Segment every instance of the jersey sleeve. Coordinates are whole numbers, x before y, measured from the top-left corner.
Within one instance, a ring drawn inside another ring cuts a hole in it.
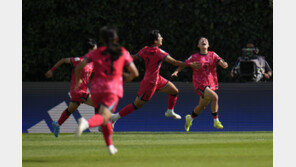
[[[195,61],[193,59],[191,55],[189,58],[185,60],[186,65],[188,66],[193,62]]]
[[[135,55],[141,58],[143,58],[143,49],[142,49]]]
[[[161,49],[159,49],[159,54],[158,55],[161,60],[164,61],[167,56],[169,56],[169,54],[163,50]]]
[[[70,60],[71,65],[74,67],[76,67],[83,59],[83,57],[71,57]]]
[[[214,51],[213,56],[213,60],[215,61],[212,61],[216,64],[223,58],[219,57]]]
[[[133,62],[133,58],[132,57],[128,51],[127,50],[124,56],[125,56],[124,62],[124,66],[126,67],[132,63]]]

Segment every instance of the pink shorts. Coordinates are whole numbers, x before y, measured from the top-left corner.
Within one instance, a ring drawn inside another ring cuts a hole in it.
[[[157,84],[150,83],[146,81],[142,81],[140,87],[139,92],[138,90],[137,96],[138,96],[140,100],[147,101],[149,101],[152,97],[154,95],[155,91],[157,91],[166,87],[169,81],[164,78],[160,76],[159,76]]]
[[[197,94],[203,98],[204,98],[204,92],[206,88],[207,87],[211,88],[210,87],[209,85],[200,85],[197,87],[195,87],[195,90]]]
[[[197,94],[203,98],[204,98],[204,92],[206,88],[207,87],[208,87],[212,90],[214,91],[218,89],[212,88],[210,87],[212,86],[206,85],[199,85],[199,86],[194,88]]]
[[[81,92],[79,93],[70,93],[71,97],[71,102],[74,102],[79,104],[84,102],[88,99],[89,95],[89,93],[87,92]]]
[[[111,112],[115,112],[119,99],[120,98],[116,95],[111,93],[102,93],[98,94],[91,94],[91,98],[95,108],[97,108],[101,105],[103,105],[108,108]]]

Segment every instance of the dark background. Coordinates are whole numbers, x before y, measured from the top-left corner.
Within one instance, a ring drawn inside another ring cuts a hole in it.
[[[246,1],[226,0],[192,0],[188,1],[172,0],[86,0],[42,0],[34,1],[28,0],[22,0],[22,29],[23,54],[22,61],[22,81],[70,81],[71,69],[70,65],[64,65],[55,71],[53,79],[46,79],[43,74],[49,69],[60,59],[66,57],[74,57],[84,55],[82,47],[86,37],[92,37],[98,40],[98,30],[103,26],[110,23],[116,26],[119,31],[120,43],[133,54],[140,50],[144,45],[144,35],[150,30],[154,28],[159,29],[164,39],[162,49],[166,51],[173,57],[180,60],[184,60],[197,51],[197,41],[199,37],[204,36],[208,38],[210,43],[210,50],[214,51],[228,62],[230,66],[227,70],[217,69],[219,82],[231,82],[229,75],[231,68],[241,54],[241,49],[245,46],[247,42],[253,42],[260,50],[260,55],[264,55],[272,68],[273,56],[273,16],[272,1],[268,0],[250,0]],[[179,74],[179,78],[173,79],[169,77],[176,67],[165,63],[164,62],[160,72],[165,78],[175,81],[191,81],[192,72],[189,68]],[[140,73],[140,77],[134,81],[142,80],[144,72],[144,65],[140,62],[136,63]]]

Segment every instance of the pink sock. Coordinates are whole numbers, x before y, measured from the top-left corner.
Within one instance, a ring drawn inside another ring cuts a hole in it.
[[[137,109],[136,106],[135,107],[133,103],[131,104],[130,104],[126,106],[121,110],[119,112],[120,117],[126,116],[127,115],[131,113],[135,110]]]
[[[174,96],[170,95],[169,94],[168,103],[168,109],[173,109],[176,103],[177,99],[177,95]]]
[[[104,127],[104,125],[101,126],[101,128],[104,138],[105,141],[107,146],[111,145],[113,144],[112,137],[113,130],[111,122],[107,123]]]
[[[60,117],[58,121],[58,124],[61,125],[66,121],[64,120],[67,120],[71,114],[67,109],[65,110],[64,110]]]
[[[95,114],[95,115],[91,117],[88,121],[89,127],[96,127],[100,126],[104,123],[104,119],[101,115],[97,114]]]

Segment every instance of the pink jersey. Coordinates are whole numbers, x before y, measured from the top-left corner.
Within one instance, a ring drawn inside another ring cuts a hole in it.
[[[137,54],[138,56],[144,59],[145,63],[145,73],[144,77],[142,81],[151,83],[156,84],[157,84],[159,76],[159,73],[161,66],[162,63],[169,54],[157,47],[145,46],[144,48],[140,50]]]
[[[215,52],[209,51],[208,54],[205,55],[198,53],[192,55],[186,60],[186,64],[188,65],[193,62],[197,62],[201,63],[202,66],[199,70],[193,69],[193,79],[192,77],[193,84],[195,89],[202,87],[209,86],[213,90],[217,90],[218,88],[218,81],[216,71],[216,66],[219,60],[221,59]]]
[[[77,90],[77,91],[74,90],[76,83],[75,67],[82,61],[83,61],[84,57],[84,56],[82,57],[72,57],[70,58],[70,62],[73,68],[72,68],[71,85],[70,92],[71,94],[76,93],[86,93],[87,91],[89,80],[91,75],[93,71],[93,63],[89,63],[82,69],[81,74],[81,78],[83,82],[81,84]]]
[[[124,67],[128,66],[129,64],[133,62],[133,58],[131,57],[129,53],[126,49],[122,47],[122,55],[116,60],[111,64],[110,54],[103,55],[102,53],[105,49],[106,51],[106,46],[102,46],[104,47],[99,47],[99,48],[90,52],[86,55],[86,57],[89,61],[94,63],[94,75],[91,82],[91,93],[94,94],[108,93],[112,93],[116,95],[121,98],[123,97],[123,78],[122,78]]]

